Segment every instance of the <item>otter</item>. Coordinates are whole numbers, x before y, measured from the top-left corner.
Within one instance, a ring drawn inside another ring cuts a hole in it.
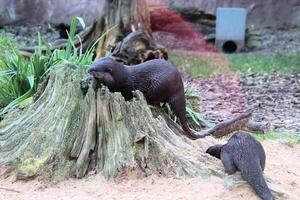
[[[224,166],[226,173],[231,174],[235,173],[237,170],[241,171],[242,176],[252,187],[261,199],[266,200],[275,200],[269,189],[265,181],[263,176],[263,172],[265,167],[265,160],[266,158],[264,150],[260,142],[259,142],[249,134],[245,132],[241,131],[236,133],[231,137],[227,143],[223,145],[219,144],[209,147],[206,152],[207,153],[221,160]]]
[[[192,140],[207,136],[194,133],[188,126],[186,116],[185,99],[183,82],[180,74],[176,67],[162,59],[155,59],[133,66],[127,66],[117,61],[110,57],[104,57],[93,62],[88,70],[89,75],[95,79],[96,79],[97,85],[102,84],[106,85],[111,92],[121,92],[122,96],[124,96],[125,100],[129,100],[133,98],[133,94],[132,91],[138,90],[142,92],[148,104],[156,106],[159,106],[161,102],[165,103],[169,103],[170,106],[175,115],[179,118],[184,134]]]
[[[64,39],[68,39],[69,38],[68,34],[70,31],[70,25],[63,23],[59,23],[61,24],[54,25],[54,28],[58,31],[60,38]],[[77,34],[81,31],[83,30],[82,27],[77,26],[76,29],[75,34]]]

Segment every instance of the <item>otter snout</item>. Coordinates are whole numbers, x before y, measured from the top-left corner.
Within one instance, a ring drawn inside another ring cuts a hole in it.
[[[89,73],[87,74],[91,74],[97,70],[93,67],[90,67],[87,72]]]
[[[206,152],[206,153],[210,154],[210,155],[220,159],[221,150],[223,146],[224,145],[218,144],[213,146],[212,146],[207,149]]]

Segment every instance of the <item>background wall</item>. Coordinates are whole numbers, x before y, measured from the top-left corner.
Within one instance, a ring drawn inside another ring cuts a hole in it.
[[[0,0],[0,25],[16,23],[21,23],[28,22],[32,23],[39,24],[46,22],[50,22],[57,23],[64,22],[69,23],[72,17],[73,16],[80,16],[84,18],[87,22],[90,22],[98,17],[102,8],[104,0]]]
[[[0,0],[0,25],[20,22],[18,23],[27,22],[35,23],[52,22],[56,23],[59,22],[69,22],[72,16],[74,15],[83,17],[86,21],[90,22],[99,16],[104,0]],[[242,7],[248,9],[248,25],[264,26],[281,27],[286,26],[290,27],[295,26],[300,26],[300,0],[147,0],[150,5],[164,5],[182,7],[196,7],[214,12],[215,12],[217,7]]]
[[[205,9],[215,13],[217,7],[240,7],[248,9],[248,25],[253,24],[257,26],[264,26],[281,27],[285,26],[289,27],[296,26],[300,26],[300,0],[165,0],[161,2],[166,2],[169,6],[186,7],[196,7]],[[156,0],[157,1],[148,0],[157,3],[162,3]]]

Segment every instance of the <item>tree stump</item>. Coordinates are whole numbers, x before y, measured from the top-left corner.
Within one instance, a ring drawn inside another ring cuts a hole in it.
[[[85,75],[84,70],[71,65],[57,67],[50,74],[49,80],[40,97],[30,106],[22,109],[18,109],[6,115],[0,123],[0,166],[8,166],[12,167],[17,179],[26,179],[38,176],[58,180],[73,176],[80,178],[92,171],[100,172],[107,178],[114,177],[122,170],[139,169],[147,175],[152,174],[174,175],[180,177],[208,176],[212,174],[224,175],[222,167],[218,161],[204,152],[210,144],[207,140],[191,141],[183,135],[180,127],[174,123],[166,123],[165,116],[161,109],[148,106],[141,92],[136,92],[133,100],[126,102],[120,93],[111,93],[107,90],[102,89],[96,92],[90,89],[84,97],[80,88],[79,80]]]
[[[168,60],[168,55],[166,49],[162,46],[157,44],[152,37],[147,31],[139,30],[129,34],[121,41],[114,45],[110,51],[111,51],[111,55],[114,59],[127,65],[133,65],[142,63],[148,60],[155,59],[163,59]]]

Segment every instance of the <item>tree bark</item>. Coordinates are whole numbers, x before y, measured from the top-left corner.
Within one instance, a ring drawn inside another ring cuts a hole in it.
[[[110,33],[106,35],[105,39],[99,41],[97,49],[97,58],[105,55],[105,51],[108,46],[113,44],[123,39],[127,35],[131,32],[138,29],[142,29],[147,32],[151,33],[150,26],[150,17],[146,1],[144,0],[139,1],[135,0],[105,0],[104,13],[97,26],[99,30],[100,35],[105,32],[110,28],[116,26]]]

